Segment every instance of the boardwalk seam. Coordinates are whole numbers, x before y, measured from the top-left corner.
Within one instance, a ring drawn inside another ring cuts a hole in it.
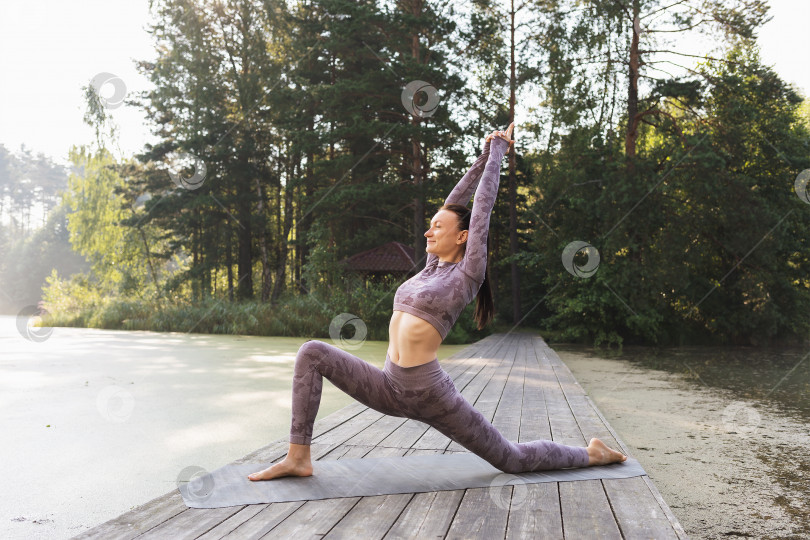
[[[566,529],[565,514],[562,508],[562,498],[560,488],[560,482],[555,482],[556,498],[559,510],[561,532],[565,540],[566,536]],[[552,442],[554,434],[552,430],[551,418],[548,409],[548,403],[544,385],[541,385],[541,389],[548,427]],[[540,358],[542,354],[545,359],[545,352],[541,350],[539,355],[537,349],[532,342],[532,348],[537,364],[538,374],[542,376],[542,371],[544,367]],[[556,379],[556,374],[553,369],[549,360],[547,363]]]
[[[619,532],[623,539],[628,538],[622,528],[622,523],[619,517],[616,512],[613,502],[610,497],[605,487],[604,480],[600,480],[600,486],[601,486],[606,499],[611,510],[611,513],[619,531]]]
[[[333,525],[321,538],[323,538],[327,536],[341,523],[343,519],[353,511],[358,504],[363,500],[364,496],[357,496],[357,499],[353,505],[345,512],[341,518],[335,521]]]

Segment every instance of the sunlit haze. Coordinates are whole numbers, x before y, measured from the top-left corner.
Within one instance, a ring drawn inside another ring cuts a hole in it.
[[[99,72],[110,72],[124,80],[130,93],[150,88],[150,83],[136,71],[134,61],[155,58],[152,39],[145,29],[150,19],[147,1],[99,0],[68,1],[62,0],[17,0],[0,3],[0,142],[13,152],[18,152],[22,143],[35,153],[42,152],[65,165],[71,144],[89,144],[93,139],[92,130],[82,120],[84,109],[81,87]],[[810,72],[808,68],[807,23],[810,18],[810,3],[805,0],[771,0],[771,20],[759,32],[763,60],[806,95],[810,94]],[[155,142],[141,110],[126,105],[111,111],[120,129],[120,144],[125,156],[140,151],[146,142]]]

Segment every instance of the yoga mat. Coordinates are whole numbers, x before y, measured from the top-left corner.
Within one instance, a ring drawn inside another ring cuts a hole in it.
[[[264,503],[404,493],[426,492],[532,483],[632,477],[646,474],[638,461],[629,457],[623,462],[600,466],[506,474],[473,453],[418,455],[375,458],[365,458],[313,461],[313,475],[308,477],[282,477],[264,481],[250,481],[246,475],[268,468],[269,463],[230,464],[182,482],[178,488],[187,506],[191,508],[211,508]]]

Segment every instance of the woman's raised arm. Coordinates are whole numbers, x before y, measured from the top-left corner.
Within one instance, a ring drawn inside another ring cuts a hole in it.
[[[466,173],[456,185],[446,199],[444,204],[459,204],[466,205],[470,200],[476,188],[487,161],[490,150],[490,140],[486,140],[483,148],[483,152],[477,159]]]
[[[511,143],[500,137],[494,137],[486,164],[475,194],[470,220],[464,257],[459,264],[460,268],[471,277],[480,283],[484,280],[487,262],[487,239],[489,227],[490,215],[493,210],[499,186],[501,163],[504,155]]]

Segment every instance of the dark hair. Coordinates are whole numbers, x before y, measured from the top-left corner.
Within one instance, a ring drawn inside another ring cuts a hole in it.
[[[494,318],[494,302],[490,286],[489,279],[488,264],[486,265],[484,280],[478,292],[474,317],[477,324],[477,329],[480,330]],[[465,206],[460,204],[445,204],[438,210],[448,210],[454,212],[458,218],[458,231],[467,230],[469,229],[471,210]],[[466,241],[464,247],[466,252]]]

